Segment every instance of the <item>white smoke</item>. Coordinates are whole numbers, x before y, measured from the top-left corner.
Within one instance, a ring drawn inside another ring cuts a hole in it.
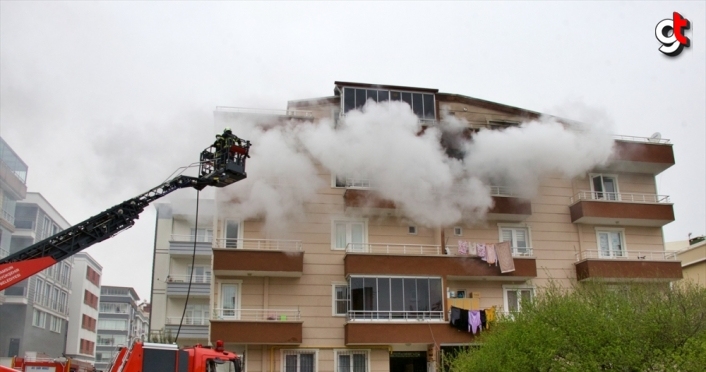
[[[264,218],[267,232],[273,233],[302,218],[308,204],[316,199],[317,192],[328,187],[328,174],[345,175],[366,175],[379,198],[394,202],[399,214],[421,225],[432,227],[453,225],[460,222],[471,223],[481,220],[493,203],[490,184],[499,184],[524,197],[531,198],[537,193],[541,179],[548,176],[575,177],[608,160],[612,150],[612,138],[604,126],[594,125],[570,129],[550,117],[501,130],[481,130],[469,140],[462,136],[463,129],[468,128],[468,123],[448,116],[440,124],[423,130],[417,117],[405,103],[392,101],[381,103],[370,102],[359,111],[351,111],[335,127],[329,119],[312,122],[286,122],[275,126],[270,122],[260,122],[252,116],[234,116],[228,124],[236,134],[253,142],[247,166],[248,179],[223,190],[219,200],[230,202],[226,209],[229,215],[243,219]]]

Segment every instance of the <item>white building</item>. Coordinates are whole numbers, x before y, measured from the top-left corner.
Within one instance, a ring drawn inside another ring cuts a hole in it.
[[[71,277],[72,292],[69,298],[69,320],[65,353],[68,357],[92,363],[95,361],[95,346],[97,339],[98,301],[100,294],[100,282],[102,274],[102,266],[92,257],[88,253],[82,252],[73,256],[74,265]]]

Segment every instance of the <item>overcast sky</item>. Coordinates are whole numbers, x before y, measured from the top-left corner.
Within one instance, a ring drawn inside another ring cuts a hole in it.
[[[28,190],[40,192],[73,224],[161,183],[176,167],[198,160],[198,152],[212,140],[214,131],[212,112],[216,105],[284,109],[288,100],[332,95],[335,80],[426,87],[552,114],[563,114],[565,107],[579,103],[604,113],[614,122],[616,134],[649,136],[657,131],[674,144],[676,164],[657,177],[659,194],[671,195],[677,220],[664,227],[666,241],[686,239],[688,233],[706,234],[706,7],[704,2],[436,2],[257,3],[229,2],[1,2],[0,7],[0,134],[29,165]],[[149,297],[155,222],[155,208],[148,208],[134,228],[87,250],[104,266],[103,285],[134,286],[141,297]],[[660,54],[654,33],[656,24],[676,11],[691,21],[691,46],[675,59]],[[180,190],[176,198],[195,197],[195,190]]]

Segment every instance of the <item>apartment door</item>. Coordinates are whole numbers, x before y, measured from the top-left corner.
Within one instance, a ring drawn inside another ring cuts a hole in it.
[[[338,221],[335,223],[336,243],[336,248],[349,249],[352,251],[363,251],[365,248],[365,225],[363,222],[351,221]]]
[[[601,175],[597,175],[592,177],[593,187],[595,194],[594,194],[596,199],[614,200],[618,200],[618,196],[617,183],[615,177]]]
[[[234,319],[240,319],[239,293],[240,285],[238,284],[221,284],[221,292],[222,314],[223,318]]]

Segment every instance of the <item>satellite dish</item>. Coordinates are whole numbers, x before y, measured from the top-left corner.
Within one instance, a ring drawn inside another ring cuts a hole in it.
[[[657,132],[653,133],[648,139],[649,142],[660,142],[661,138],[661,133]]]

